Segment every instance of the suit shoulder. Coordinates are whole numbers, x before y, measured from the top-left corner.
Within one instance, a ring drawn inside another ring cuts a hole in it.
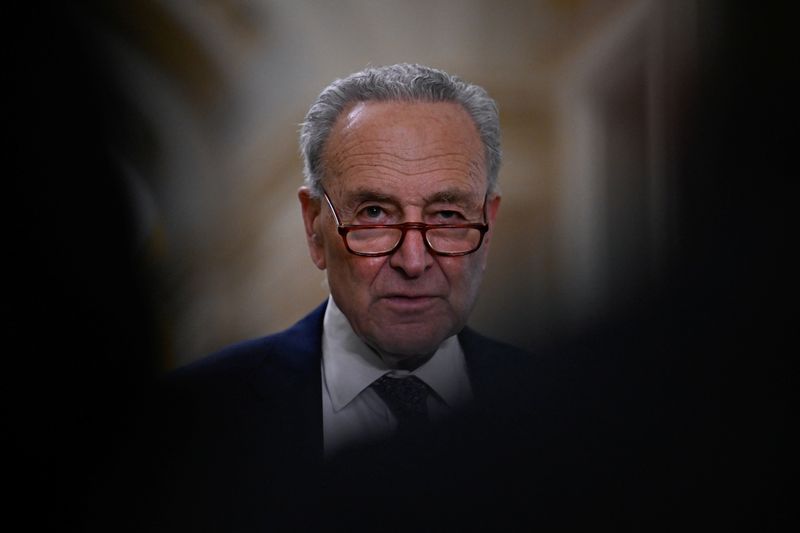
[[[208,374],[215,374],[236,373],[250,369],[258,365],[275,350],[276,346],[280,346],[283,332],[246,340],[229,345],[219,350],[178,368],[167,374],[167,379],[178,380]]]
[[[459,336],[468,366],[477,379],[489,381],[494,380],[498,383],[522,383],[524,388],[534,384],[541,389],[550,389],[554,387],[563,386],[570,380],[571,372],[568,360],[547,351],[529,350],[486,336],[470,328],[466,328]]]
[[[324,304],[291,327],[281,332],[232,344],[196,361],[169,372],[164,378],[165,382],[173,384],[212,381],[224,381],[226,377],[242,377],[271,368],[281,369],[287,371],[306,371],[318,362],[321,351],[321,338],[322,318],[325,309]]]
[[[484,335],[467,326],[459,335],[459,340],[466,354],[474,356],[481,359],[489,357],[524,361],[528,361],[532,358],[537,357],[534,353],[503,341],[498,340]]]

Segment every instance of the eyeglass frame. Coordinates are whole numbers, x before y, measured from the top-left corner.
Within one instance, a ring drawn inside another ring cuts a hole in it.
[[[419,230],[427,250],[433,255],[448,257],[457,257],[469,255],[479,250],[482,245],[485,235],[490,228],[487,221],[486,207],[488,199],[488,191],[485,196],[482,210],[484,223],[444,224],[429,224],[422,222],[408,222],[397,224],[342,224],[337,212],[327,192],[321,187],[323,195],[334,217],[338,232],[341,236],[348,252],[356,256],[369,257],[378,257],[390,255],[397,251],[403,244],[406,234],[410,230]],[[390,250],[383,252],[358,252],[353,250],[348,243],[347,234],[358,229],[399,229],[402,233],[396,244]],[[427,237],[427,231],[433,229],[449,229],[476,229],[480,231],[480,235],[477,245],[471,250],[464,252],[441,252],[434,249]]]

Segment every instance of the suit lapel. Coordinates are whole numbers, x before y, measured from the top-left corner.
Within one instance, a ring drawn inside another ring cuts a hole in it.
[[[483,403],[490,401],[494,394],[494,390],[497,384],[502,382],[499,378],[503,368],[503,361],[497,359],[497,354],[493,354],[494,348],[493,343],[467,326],[459,335],[459,340],[465,355],[469,376],[476,402]]]
[[[477,410],[493,417],[498,413],[519,409],[521,404],[537,394],[544,393],[552,387],[553,373],[544,365],[544,361],[535,355],[510,345],[487,338],[466,327],[458,337],[463,349]]]

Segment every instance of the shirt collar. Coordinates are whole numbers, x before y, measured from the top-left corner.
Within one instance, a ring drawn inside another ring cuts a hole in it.
[[[457,407],[468,401],[471,394],[463,351],[456,336],[451,336],[444,341],[430,359],[412,372],[390,369],[383,361],[366,343],[357,336],[347,318],[330,296],[323,323],[323,376],[335,411],[341,410],[377,379],[386,374],[397,376],[414,375],[424,381],[448,406]]]

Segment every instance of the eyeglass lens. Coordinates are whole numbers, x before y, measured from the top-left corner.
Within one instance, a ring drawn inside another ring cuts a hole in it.
[[[429,245],[435,252],[450,253],[461,253],[471,251],[477,247],[481,240],[481,231],[474,228],[429,228],[426,232],[426,237]],[[403,231],[398,228],[365,228],[361,229],[351,229],[347,235],[347,244],[354,251],[360,253],[381,253],[390,251],[396,247],[403,235]]]

